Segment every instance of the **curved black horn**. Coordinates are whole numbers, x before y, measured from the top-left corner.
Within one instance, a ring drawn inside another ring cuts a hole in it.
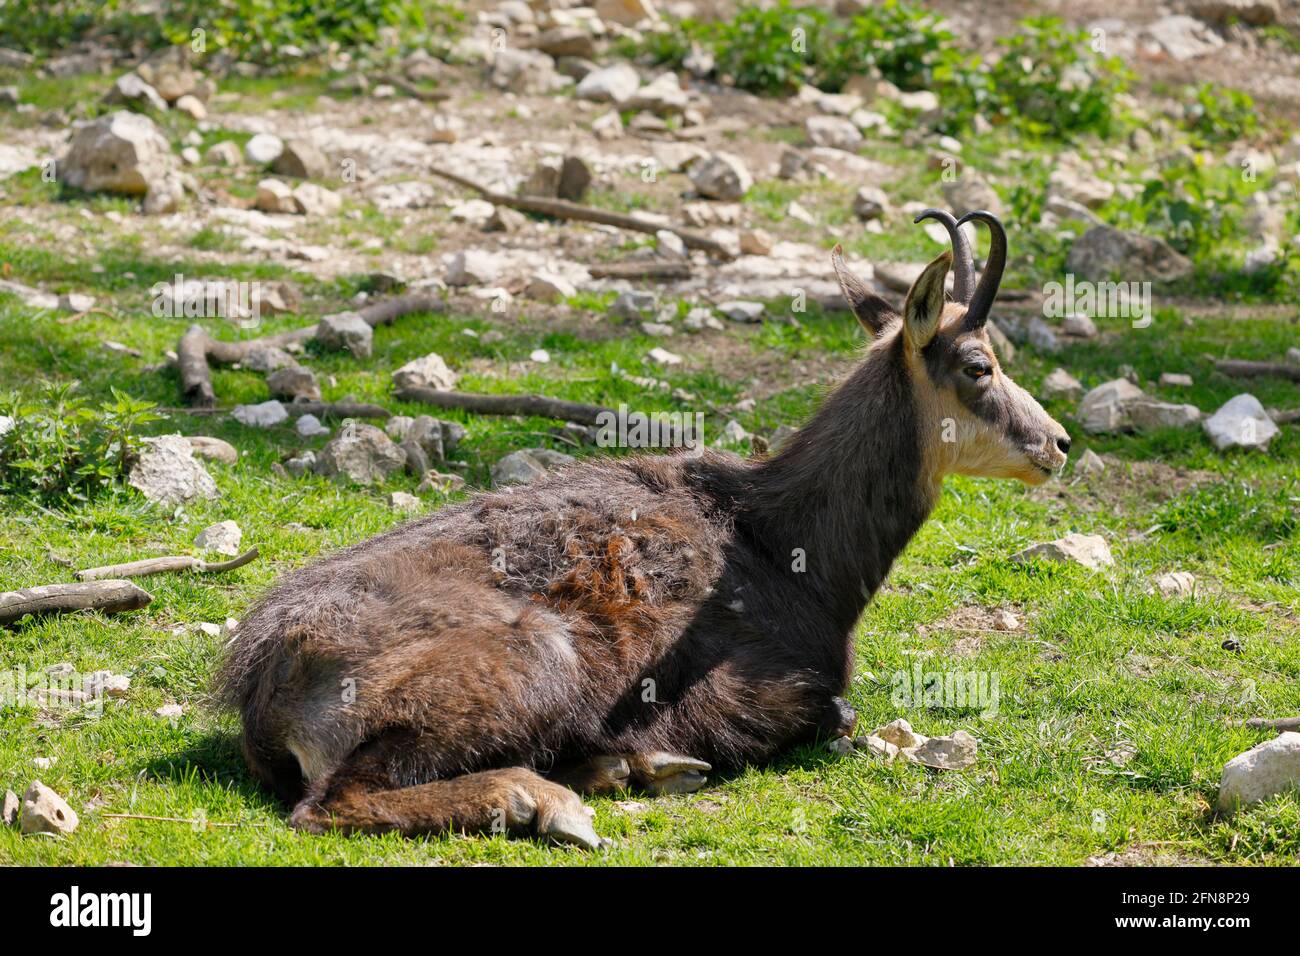
[[[983,327],[987,320],[999,287],[1006,262],[1006,233],[999,219],[987,210],[976,210],[968,213],[957,222],[958,226],[970,221],[980,221],[988,226],[990,233],[990,250],[983,273],[968,306],[963,326],[966,330],[974,330]]]
[[[965,235],[952,215],[942,210],[931,208],[923,211],[915,217],[914,224],[928,218],[936,220],[944,226],[949,235],[953,251],[954,285],[954,299],[963,305],[969,303],[975,284],[975,275],[972,250]]]

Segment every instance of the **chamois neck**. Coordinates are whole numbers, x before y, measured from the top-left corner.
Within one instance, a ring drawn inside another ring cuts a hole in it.
[[[830,395],[810,421],[773,458],[754,466],[746,508],[759,535],[770,540],[778,558],[790,562],[793,549],[802,548],[808,574],[815,578],[824,597],[846,628],[856,621],[894,562],[932,510],[940,488],[924,475],[920,415],[903,358],[901,337],[875,345],[865,361]]]

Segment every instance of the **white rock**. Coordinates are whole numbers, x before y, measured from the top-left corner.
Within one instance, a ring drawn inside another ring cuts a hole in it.
[[[1080,475],[1099,475],[1103,473],[1106,467],[1103,459],[1091,449],[1086,449],[1076,462],[1073,470]]]
[[[527,297],[543,301],[553,301],[574,296],[577,292],[573,284],[560,275],[544,270],[532,274],[524,291]]]
[[[13,826],[18,822],[21,804],[17,795],[12,790],[5,790],[2,810],[0,810],[0,824],[7,826]]]
[[[534,349],[529,356],[530,360],[542,364],[549,363],[551,357],[548,351],[544,349]]]
[[[1157,428],[1175,428],[1196,426],[1201,420],[1202,414],[1195,405],[1160,402],[1144,399],[1130,403],[1127,407],[1128,417],[1135,430],[1142,431]]]
[[[492,482],[495,487],[517,484],[526,484],[546,474],[548,470],[563,466],[574,461],[571,456],[545,449],[523,449],[505,456],[491,467]]]
[[[154,713],[158,718],[174,720],[183,716],[184,711],[181,705],[174,703],[168,703],[157,708]]]
[[[496,281],[501,269],[501,264],[498,258],[492,254],[483,250],[470,249],[457,252],[453,255],[448,263],[445,279],[449,286],[489,285]]]
[[[916,733],[908,721],[903,718],[899,718],[875,730],[871,736],[875,737],[897,747],[900,751],[917,747],[924,743],[928,738]]]
[[[730,320],[738,322],[752,323],[761,322],[765,314],[765,306],[761,302],[742,300],[729,300],[718,304],[717,308],[720,313]]]
[[[574,94],[580,99],[595,102],[611,102],[621,105],[631,98],[640,87],[640,79],[635,69],[626,63],[618,63],[611,66],[592,71],[578,83]]]
[[[1248,392],[1233,397],[1202,423],[1205,431],[1217,449],[1221,451],[1231,447],[1238,447],[1264,450],[1279,430],[1257,399]]]
[[[1288,731],[1235,757],[1226,764],[1222,772],[1218,804],[1219,810],[1228,812],[1300,787],[1300,733]]]
[[[454,389],[459,377],[447,365],[438,353],[430,353],[424,356],[408,362],[392,373],[394,388],[419,387],[445,391]]]
[[[224,440],[209,436],[187,436],[186,440],[190,446],[194,456],[209,460],[218,461],[228,464],[235,464],[238,459],[238,452],[233,446]]]
[[[1191,387],[1194,383],[1190,375],[1178,373],[1170,373],[1166,372],[1161,374],[1159,381],[1160,386],[1173,387]]]
[[[671,366],[680,364],[683,360],[682,357],[661,347],[655,347],[648,352],[648,357],[653,361],[661,365]]]
[[[245,145],[244,154],[250,164],[257,166],[269,166],[276,161],[284,150],[284,142],[276,135],[265,133],[257,133]]]
[[[1161,575],[1156,582],[1156,588],[1162,596],[1169,597],[1189,596],[1195,594],[1196,579],[1190,572],[1176,571]]]
[[[348,350],[356,358],[369,358],[373,350],[373,329],[365,319],[357,312],[350,311],[324,316],[318,324],[315,339],[325,348],[333,350]]]
[[[222,554],[233,556],[240,554],[240,545],[242,541],[242,530],[234,520],[225,520],[210,526],[201,531],[194,541],[196,546]]]
[[[78,815],[58,794],[38,781],[33,781],[25,793],[21,821],[21,833],[26,834],[40,833],[69,834],[75,831],[79,824]]]
[[[887,761],[891,761],[896,758],[900,751],[896,745],[874,735],[866,735],[854,739],[853,743],[856,749],[864,750],[873,756],[882,757]]]
[[[858,127],[849,120],[836,116],[811,116],[805,122],[805,132],[809,140],[813,145],[852,151],[858,148],[863,143],[864,138]]]
[[[1114,564],[1114,560],[1106,540],[1099,535],[1089,535],[1073,533],[1051,542],[1036,544],[1012,556],[1012,560],[1018,563],[1023,563],[1035,558],[1039,558],[1052,561],[1076,563],[1091,570],[1097,570]]]
[[[407,511],[420,510],[422,507],[422,501],[417,497],[408,493],[407,492],[393,492],[388,495],[387,502],[390,509],[396,511]]]
[[[743,160],[731,153],[719,152],[711,155],[691,167],[688,174],[697,192],[706,197],[729,201],[739,201],[753,185],[753,178]]]
[[[201,499],[213,500],[221,496],[214,481],[201,464],[194,459],[191,445],[187,439],[177,434],[144,439],[145,447],[129,473],[128,482],[151,501],[169,508]]]
[[[1092,434],[1099,434],[1123,431],[1133,427],[1129,415],[1129,406],[1134,402],[1145,398],[1143,391],[1126,379],[1120,378],[1098,386],[1087,393],[1080,404],[1077,416],[1084,430]]]
[[[289,415],[283,404],[277,400],[272,400],[257,404],[237,405],[232,411],[232,418],[249,427],[268,428],[281,424],[288,419]]]
[[[392,442],[382,430],[372,425],[361,423],[343,429],[322,449],[315,462],[315,472],[321,475],[350,480],[359,484],[372,484],[403,468],[407,459],[407,453]]]
[[[67,151],[57,165],[60,179],[69,186],[88,192],[102,191],[128,195],[145,195],[174,169],[174,161],[168,143],[151,119],[141,114],[120,111],[93,121],[75,132]]]
[[[977,739],[962,729],[949,736],[930,738],[905,755],[912,761],[934,769],[951,770],[965,769],[975,764],[977,759],[978,745]]]
[[[309,413],[299,417],[295,424],[296,431],[303,437],[315,437],[330,434],[330,429],[322,424],[318,417]]]
[[[311,182],[301,182],[292,191],[292,202],[296,213],[311,216],[326,216],[336,214],[342,207],[342,197],[331,190]]]
[[[644,20],[658,20],[659,16],[653,0],[595,0],[594,9],[599,19],[608,23],[616,23],[626,27],[632,27]]]
[[[255,207],[264,212],[279,214],[298,214],[298,206],[295,200],[292,188],[287,184],[280,180],[272,178],[266,178],[258,182],[255,199]]]
[[[1064,369],[1058,367],[1046,376],[1040,389],[1041,396],[1045,399],[1065,398],[1070,399],[1076,399],[1082,395],[1084,391],[1083,385]]]

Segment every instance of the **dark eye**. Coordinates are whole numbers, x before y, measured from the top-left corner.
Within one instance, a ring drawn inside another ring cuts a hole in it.
[[[964,367],[963,371],[967,376],[973,380],[978,380],[991,374],[991,366],[984,364],[971,364]]]

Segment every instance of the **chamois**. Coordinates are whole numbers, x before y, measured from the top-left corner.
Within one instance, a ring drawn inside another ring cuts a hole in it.
[[[918,216],[943,222],[954,247],[929,263],[908,293],[901,315],[846,268],[838,245],[830,256],[843,292],[871,340],[863,359],[778,454],[746,460],[716,452],[619,457],[576,464],[521,489],[479,494],[290,573],[244,618],[218,678],[224,699],[243,716],[243,751],[252,772],[291,808],[290,824],[307,831],[429,833],[522,830],[592,848],[602,844],[578,795],[636,787],[655,793],[694,791],[712,770],[762,762],[800,742],[852,734],[857,716],[842,697],[851,681],[855,624],[896,558],[929,515],[949,472],[1041,483],[1065,463],[1070,440],[1064,429],[1002,371],[984,330],[1005,263],[1007,238],[997,218],[980,210],[961,218],[931,209]],[[959,227],[969,219],[990,228],[990,254],[977,286],[971,250]],[[955,301],[946,302],[944,286],[952,264]]]

